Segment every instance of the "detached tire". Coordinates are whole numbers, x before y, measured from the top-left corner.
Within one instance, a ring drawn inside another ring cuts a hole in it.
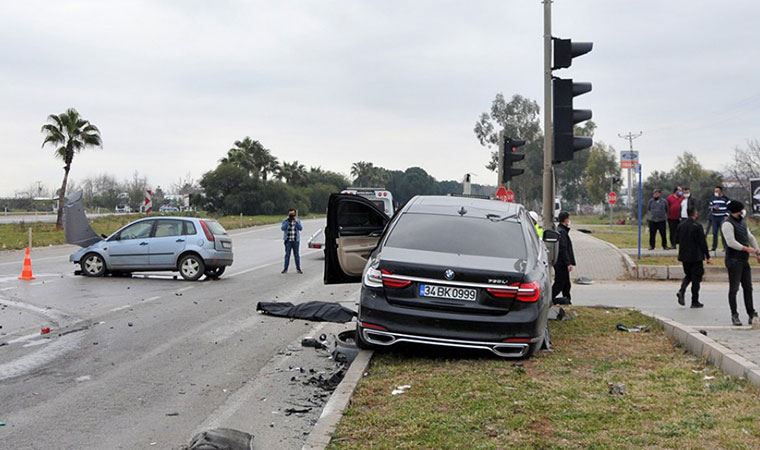
[[[215,279],[213,280],[219,279],[224,272],[225,272],[226,266],[223,266],[219,267],[207,268],[204,272],[205,276],[210,279]]]
[[[203,260],[200,256],[193,254],[188,254],[181,258],[178,265],[178,269],[183,279],[190,281],[195,281],[205,274],[205,265]]]
[[[85,276],[92,277],[101,277],[105,274],[106,270],[106,265],[104,260],[101,255],[94,253],[87,253],[80,261],[80,265],[82,272]]]

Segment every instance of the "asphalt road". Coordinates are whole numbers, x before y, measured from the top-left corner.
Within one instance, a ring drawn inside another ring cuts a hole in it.
[[[213,426],[228,426],[254,433],[259,448],[300,448],[326,400],[326,393],[307,383],[310,374],[329,373],[336,368],[333,361],[320,352],[299,345],[302,336],[347,329],[351,325],[319,324],[264,316],[254,312],[257,301],[293,301],[320,300],[339,301],[355,309],[358,285],[323,286],[322,280],[322,253],[305,249],[305,239],[324,222],[305,221],[302,246],[304,275],[280,273],[283,248],[279,228],[270,226],[232,232],[236,262],[219,281],[186,282],[165,273],[144,277],[95,279],[72,275],[74,268],[67,260],[74,247],[55,247],[33,251],[34,282],[17,281],[23,255],[19,252],[0,253],[0,375],[0,422],[0,448],[130,449],[177,448],[188,442],[193,434]],[[288,414],[291,406],[309,410],[304,413]],[[53,331],[41,337],[39,329],[47,325]]]

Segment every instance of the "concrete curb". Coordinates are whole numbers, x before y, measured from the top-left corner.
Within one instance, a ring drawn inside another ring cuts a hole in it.
[[[684,275],[682,266],[678,265],[640,265],[632,272],[636,275],[634,277],[641,280],[681,280]],[[721,265],[715,265],[709,266],[705,266],[705,273],[702,281],[728,281],[728,277],[726,269]],[[760,277],[760,268],[752,268],[753,277]]]
[[[694,355],[702,358],[720,369],[728,375],[746,379],[756,387],[760,388],[760,366],[744,358],[732,350],[718,343],[691,327],[687,326],[668,318],[644,311],[639,312],[653,318],[663,326],[665,333]]]
[[[372,350],[361,350],[348,369],[344,377],[324,407],[322,413],[313,428],[302,448],[304,450],[320,450],[325,449],[332,439],[332,435],[350,401],[350,399],[358,383],[362,378],[367,368],[373,354]]]

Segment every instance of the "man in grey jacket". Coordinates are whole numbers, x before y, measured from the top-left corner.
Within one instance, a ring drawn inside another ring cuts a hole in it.
[[[740,201],[733,200],[728,203],[729,215],[720,227],[726,251],[725,262],[729,278],[729,291],[728,298],[731,311],[731,317],[733,325],[738,326],[742,325],[738,313],[736,299],[739,287],[742,287],[745,306],[749,318],[748,323],[752,324],[753,320],[757,320],[758,316],[753,304],[751,269],[749,263],[749,256],[754,255],[760,263],[760,249],[756,240],[749,230],[746,224],[744,206]]]
[[[650,242],[649,249],[654,251],[656,240],[656,234],[659,231],[661,237],[663,249],[668,249],[666,237],[666,226],[667,220],[668,204],[666,200],[661,198],[662,190],[660,189],[655,189],[652,197],[649,201],[647,209],[649,213],[649,220]]]

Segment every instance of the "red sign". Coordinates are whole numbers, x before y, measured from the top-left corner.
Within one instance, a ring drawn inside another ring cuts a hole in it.
[[[508,202],[514,202],[514,192],[510,189],[506,189],[502,184],[497,190],[495,194],[496,198],[503,201]]]
[[[614,192],[609,192],[607,196],[607,200],[610,205],[615,205],[617,201],[617,196],[616,192],[612,191]]]

